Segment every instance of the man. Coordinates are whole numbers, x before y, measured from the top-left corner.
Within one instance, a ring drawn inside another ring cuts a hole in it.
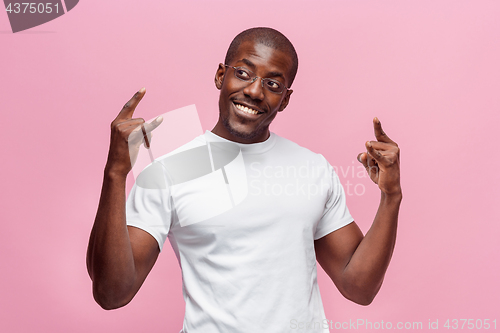
[[[225,212],[191,224],[182,221],[190,220],[183,209],[201,188],[173,199],[174,193],[134,186],[127,203],[125,199],[125,181],[134,157],[129,155],[128,139],[131,134],[140,133],[144,119],[132,119],[133,112],[145,93],[143,88],[126,104],[112,124],[110,149],[105,171],[100,203],[89,241],[87,265],[93,284],[94,299],[106,310],[125,306],[136,294],[155,262],[167,236],[181,264],[186,308],[183,332],[328,332],[328,328],[321,324],[325,318],[316,279],[316,259],[345,297],[359,304],[369,305],[380,288],[394,248],[399,207],[402,197],[399,176],[399,148],[383,131],[377,117],[373,121],[376,140],[366,142],[367,151],[357,156],[381,191],[380,204],[371,228],[364,237],[347,210],[343,189],[333,169],[324,158],[270,132],[269,126],[279,112],[283,111],[289,103],[298,62],[294,48],[285,36],[271,28],[253,28],[240,33],[229,46],[224,65],[220,63],[215,76],[215,86],[220,90],[219,119],[213,130],[187,144],[185,150],[212,142],[234,144],[241,151],[250,189],[243,200]],[[148,133],[160,124],[161,118],[143,126]],[[225,171],[221,168],[226,184],[232,183]]]

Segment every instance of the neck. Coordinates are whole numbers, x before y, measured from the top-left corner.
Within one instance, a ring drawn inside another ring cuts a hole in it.
[[[263,142],[267,140],[270,136],[270,132],[268,128],[267,128],[259,133],[251,133],[248,135],[236,132],[228,129],[219,121],[211,131],[213,133],[223,138],[233,142],[245,144],[250,144]]]

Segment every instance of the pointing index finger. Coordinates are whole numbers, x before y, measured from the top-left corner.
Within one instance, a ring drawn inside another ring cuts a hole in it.
[[[375,136],[377,140],[377,141],[382,142],[390,143],[394,143],[394,141],[390,139],[384,131],[383,131],[380,120],[376,117],[373,120],[374,130]]]
[[[131,119],[136,108],[138,104],[142,99],[145,93],[146,89],[144,87],[134,94],[134,95],[123,107],[119,114],[118,113],[117,119]]]

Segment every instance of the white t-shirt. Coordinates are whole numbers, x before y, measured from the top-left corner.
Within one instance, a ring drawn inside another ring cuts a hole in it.
[[[208,131],[183,147],[161,158],[150,167],[155,180],[139,176],[127,200],[127,224],[145,230],[157,240],[161,251],[167,237],[181,265],[186,308],[183,329],[184,333],[287,332],[329,332],[318,287],[314,241],[352,222],[352,218],[347,208],[344,191],[335,172],[325,158],[273,133],[265,142],[253,144],[236,144]]]

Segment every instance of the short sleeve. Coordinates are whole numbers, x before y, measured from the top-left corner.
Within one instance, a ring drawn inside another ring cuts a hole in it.
[[[330,187],[328,191],[328,197],[324,209],[323,214],[317,225],[314,235],[315,240],[319,239],[336,230],[341,228],[354,221],[347,207],[345,193],[342,184],[341,184],[338,176],[332,166],[325,160],[328,166],[327,169],[328,171],[326,177],[328,177],[327,181]]]
[[[126,205],[126,215],[127,225],[139,228],[151,234],[157,241],[161,251],[168,235],[171,223],[171,211],[170,198],[166,189],[159,189],[143,188],[135,183],[128,197]]]

